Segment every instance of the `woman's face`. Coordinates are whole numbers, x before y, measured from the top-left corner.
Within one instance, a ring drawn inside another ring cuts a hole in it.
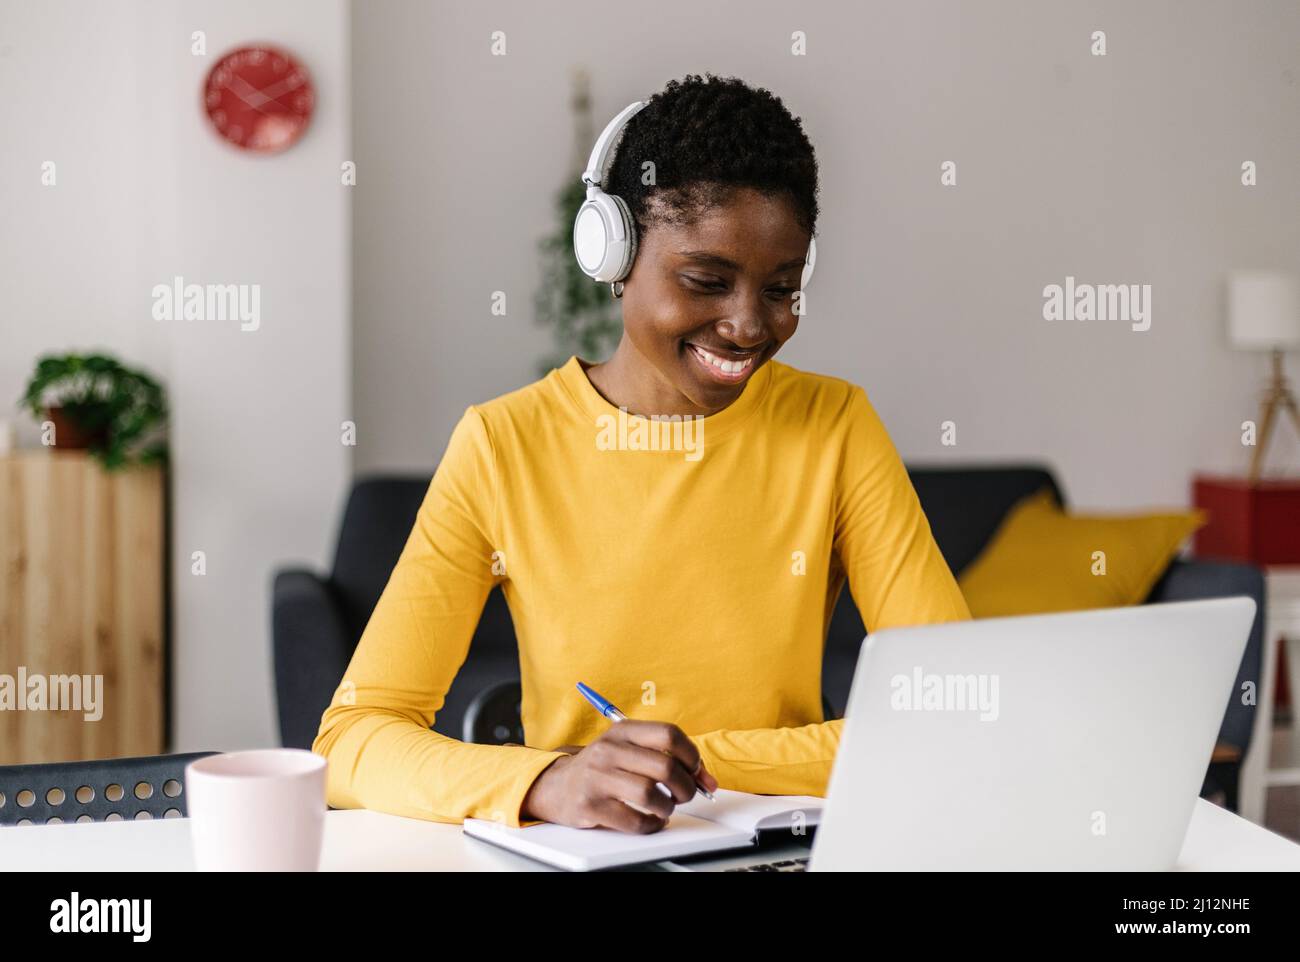
[[[654,224],[643,233],[622,300],[625,335],[662,381],[701,411],[716,412],[740,396],[746,381],[794,334],[799,320],[792,310],[811,236],[797,222],[791,202],[783,196],[768,196],[750,188],[738,188],[690,225]]]

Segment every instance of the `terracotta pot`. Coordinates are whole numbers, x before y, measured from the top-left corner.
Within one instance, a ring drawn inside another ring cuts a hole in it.
[[[107,429],[102,429],[92,432],[86,432],[66,416],[61,407],[52,407],[47,409],[47,417],[53,423],[55,431],[55,447],[67,450],[83,450],[98,444],[103,444],[107,439]]]

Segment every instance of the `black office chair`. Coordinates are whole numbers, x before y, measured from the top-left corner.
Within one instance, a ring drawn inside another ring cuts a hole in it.
[[[205,752],[52,763],[0,766],[0,826],[183,817],[188,814],[184,791],[184,770],[191,761],[217,753]]]
[[[473,698],[464,715],[462,740],[466,742],[492,745],[525,744],[521,715],[522,690],[519,681],[507,681],[498,683],[481,691]]]

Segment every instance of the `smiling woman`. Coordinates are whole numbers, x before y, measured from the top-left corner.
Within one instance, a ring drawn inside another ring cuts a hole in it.
[[[601,137],[585,175],[589,200],[575,227],[575,252],[585,272],[620,295],[625,333],[611,360],[597,365],[576,356],[535,384],[467,410],[428,489],[412,531],[312,746],[329,758],[329,804],[452,822],[473,816],[514,825],[532,821],[653,833],[701,786],[769,794],[824,794],[843,723],[824,717],[820,673],[829,615],[846,581],[868,629],[969,618],[968,608],[933,538],[902,462],[862,387],[797,370],[773,359],[798,327],[801,288],[810,274],[817,209],[817,161],[800,124],[771,93],[731,79],[688,77],[620,114]],[[428,730],[466,654],[488,593],[499,584],[511,609],[519,644],[525,746],[466,744]],[[580,680],[624,707],[630,719],[612,727],[577,695]],[[630,425],[682,427],[683,445],[634,442]],[[689,456],[682,456],[687,422],[693,427]]]
[[[624,337],[611,361],[588,372],[603,395],[637,413],[711,414],[720,410],[736,399],[748,379],[794,335],[800,318],[793,305],[811,236],[799,224],[789,198],[765,194],[751,187],[735,187],[720,196],[716,205],[684,222],[667,222],[647,231],[623,294]]]
[[[753,374],[794,334],[803,310],[801,289],[810,277],[818,203],[817,166],[814,151],[800,123],[770,91],[751,88],[739,80],[688,76],[642,104],[631,105],[605,129],[585,176],[590,198],[580,215],[574,239],[583,238],[582,219],[607,190],[613,220],[621,210],[624,224],[613,224],[616,239],[625,225],[634,261],[616,273],[592,274],[622,285],[624,336],[610,362],[592,367],[588,374],[603,395],[637,413],[710,414],[733,402]]]

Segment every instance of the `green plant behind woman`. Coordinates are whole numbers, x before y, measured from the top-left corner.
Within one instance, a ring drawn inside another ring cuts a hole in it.
[[[55,426],[54,447],[85,449],[110,471],[134,464],[142,465],[166,462],[167,446],[163,431],[168,413],[164,391],[160,384],[142,371],[128,368],[112,357],[99,354],[46,355],[39,360],[19,404],[39,420],[50,420]]]

